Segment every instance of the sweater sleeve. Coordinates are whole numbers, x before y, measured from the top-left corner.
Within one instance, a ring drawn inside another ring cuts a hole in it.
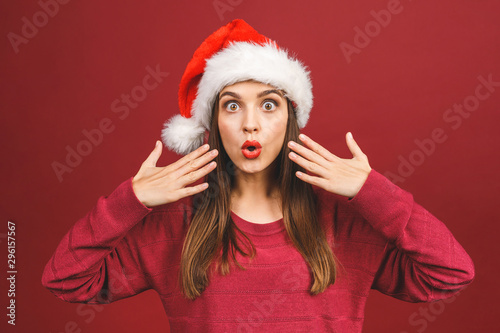
[[[347,200],[348,204],[358,211],[372,227],[380,232],[387,241],[380,264],[374,278],[372,288],[391,296],[409,302],[427,302],[447,298],[457,293],[473,281],[475,273],[473,262],[467,253],[444,224],[420,205],[414,201],[412,194],[402,189],[390,181],[383,175],[372,169],[363,186],[355,197]]]
[[[132,177],[122,183],[108,196],[99,198],[95,207],[82,218],[75,223],[62,239],[44,269],[41,283],[60,299],[69,302],[92,303],[108,303],[137,294],[150,288],[147,280],[142,272],[134,248],[135,241],[132,236],[131,229],[139,223],[152,209],[147,207],[140,202],[132,190]]]

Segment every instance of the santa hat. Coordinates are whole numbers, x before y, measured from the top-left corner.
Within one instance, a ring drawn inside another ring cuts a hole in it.
[[[273,86],[284,91],[286,97],[292,101],[294,107],[299,128],[303,128],[307,123],[313,102],[312,86],[308,70],[300,61],[289,55],[287,51],[278,47],[275,42],[260,34],[244,21],[240,19],[236,19],[211,34],[199,47],[188,64],[181,80],[178,94],[180,115],[176,115],[166,121],[162,130],[162,140],[167,148],[181,155],[185,155],[202,146],[206,130],[210,129],[212,110],[216,97],[225,86],[248,80],[253,80]]]

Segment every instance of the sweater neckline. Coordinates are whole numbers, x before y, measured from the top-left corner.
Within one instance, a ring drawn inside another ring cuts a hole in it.
[[[283,218],[281,218],[275,221],[267,223],[258,223],[252,222],[245,220],[237,215],[231,210],[231,216],[233,220],[241,230],[245,231],[244,232],[256,235],[268,235],[276,233],[281,231],[285,229]]]

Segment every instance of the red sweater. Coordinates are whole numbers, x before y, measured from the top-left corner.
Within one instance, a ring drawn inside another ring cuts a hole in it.
[[[309,294],[311,279],[306,262],[289,241],[282,219],[268,224],[258,224],[243,220],[232,213],[234,221],[251,239],[256,247],[257,255],[251,263],[238,253],[237,259],[248,270],[241,270],[236,267],[227,276],[215,275],[199,298],[193,301],[184,298],[177,286],[180,257],[184,236],[190,221],[193,197],[184,198],[176,202],[152,208],[145,207],[134,194],[130,178],[123,182],[108,196],[99,198],[95,207],[75,224],[63,238],[43,271],[42,284],[63,301],[74,302],[107,303],[135,295],[149,289],[154,289],[161,298],[173,332],[361,332],[366,301],[371,288],[401,300],[411,302],[425,302],[451,297],[474,280],[474,266],[472,260],[444,224],[413,200],[412,194],[400,188],[373,169],[358,194],[352,199],[330,193],[318,187],[313,187],[321,203],[319,218],[322,224],[334,232],[333,250],[341,264],[337,281],[323,292],[315,296]]]

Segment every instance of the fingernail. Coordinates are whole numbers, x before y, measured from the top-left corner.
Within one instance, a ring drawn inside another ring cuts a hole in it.
[[[159,139],[158,141],[157,139],[155,146],[156,147],[158,147],[160,143]]]
[[[209,146],[210,145],[206,144],[202,146],[203,149],[207,149]]]
[[[353,139],[353,136],[351,132],[348,132],[348,137],[349,139]]]
[[[296,147],[296,146],[295,142],[291,141],[289,143],[290,148],[291,147]]]
[[[300,134],[299,137],[301,140],[305,140],[306,138],[307,137],[303,134]]]

